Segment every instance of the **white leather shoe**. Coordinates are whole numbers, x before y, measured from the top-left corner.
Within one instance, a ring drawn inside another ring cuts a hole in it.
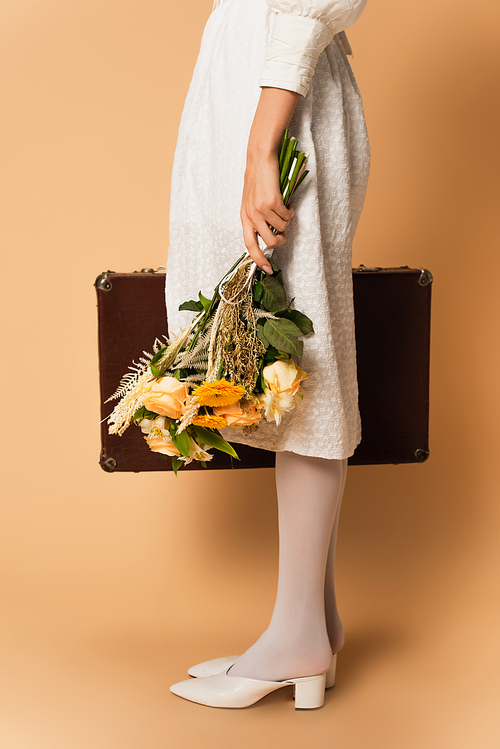
[[[213,707],[234,708],[243,708],[253,704],[272,692],[285,686],[294,686],[295,709],[312,709],[321,707],[324,703],[325,681],[325,673],[310,676],[293,678],[281,681],[264,681],[229,675],[229,667],[220,673],[179,682],[170,687],[170,691],[176,695],[193,702]]]
[[[218,658],[199,663],[189,668],[187,672],[190,676],[197,677],[204,677],[218,674],[232,666],[240,656],[219,657]],[[336,652],[333,656],[332,665],[326,673],[326,689],[332,688],[335,684],[335,676],[336,668],[337,656]]]

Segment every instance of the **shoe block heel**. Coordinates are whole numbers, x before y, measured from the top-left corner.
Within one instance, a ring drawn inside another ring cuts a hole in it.
[[[291,680],[294,685],[294,691],[295,709],[312,709],[321,707],[324,703],[326,676],[325,672],[323,674],[311,677],[304,677]]]
[[[325,688],[328,689],[332,688],[335,684],[335,678],[337,658],[337,653],[334,653],[333,656],[332,664],[330,668],[326,673],[326,681]]]

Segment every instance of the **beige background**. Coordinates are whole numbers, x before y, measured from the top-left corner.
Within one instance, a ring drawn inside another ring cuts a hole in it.
[[[203,473],[108,475],[99,468],[99,402],[94,278],[102,271],[165,265],[168,246],[169,182],[178,121],[212,0],[98,0],[4,0],[0,7],[2,193],[3,413],[1,552],[0,744],[7,749],[182,749],[192,747],[385,749],[499,747],[500,732],[495,715],[499,693],[499,356],[498,164],[499,8],[496,0],[371,1],[349,36],[354,50],[353,68],[364,99],[373,156],[368,196],[355,241],[353,264],[425,267],[434,275],[431,368],[430,460],[421,465],[350,467],[343,506],[338,553],[338,588],[348,640],[339,658],[338,679],[322,710],[294,713],[290,690],[280,690],[247,710],[218,710],[182,701],[167,690],[194,662],[246,650],[267,626],[274,599],[277,571],[276,509],[272,470]]]

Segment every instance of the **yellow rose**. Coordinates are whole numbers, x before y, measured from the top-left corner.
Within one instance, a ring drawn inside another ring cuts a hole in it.
[[[242,409],[239,402],[224,406],[212,408],[215,415],[225,418],[228,427],[235,426],[246,426],[251,425],[260,421],[262,417],[259,406],[250,407],[248,416]]]
[[[142,398],[142,402],[147,409],[159,414],[164,415],[173,419],[179,419],[183,413],[188,395],[188,387],[175,378],[169,376],[165,376],[147,383],[145,387],[145,394]]]
[[[298,391],[301,383],[304,379],[308,379],[307,373],[302,369],[291,359],[287,360],[279,360],[270,365],[266,366],[263,370],[263,377],[268,387],[276,395],[286,394],[293,397]]]

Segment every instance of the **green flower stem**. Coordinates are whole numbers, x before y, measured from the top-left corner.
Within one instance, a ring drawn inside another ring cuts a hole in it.
[[[301,169],[305,161],[306,157],[304,153],[299,153],[297,157],[296,162],[292,174],[288,183],[285,190],[284,197],[284,202],[287,207],[290,200],[292,194],[295,188],[295,184]]]
[[[283,165],[281,170],[280,179],[280,184],[282,193],[285,186],[289,168],[295,154],[297,139],[292,137],[289,141],[283,161]]]
[[[292,196],[309,172],[308,170],[305,170],[301,175],[297,181],[295,185],[292,190],[291,195]]]
[[[286,151],[289,141],[289,131],[290,130],[286,129],[284,134],[279,157],[279,165],[280,175],[283,165],[283,163]]]

